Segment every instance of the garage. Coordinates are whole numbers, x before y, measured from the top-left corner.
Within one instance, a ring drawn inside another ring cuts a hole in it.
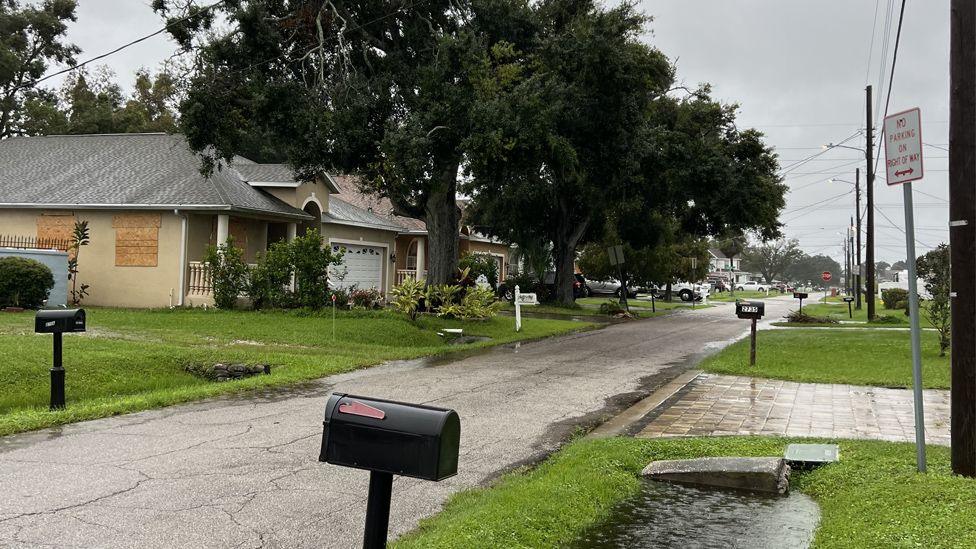
[[[330,286],[337,288],[350,288],[354,286],[360,289],[376,288],[382,290],[383,260],[385,256],[385,248],[378,246],[347,244],[335,243],[332,247],[334,253],[345,250],[342,262],[338,265],[332,267],[330,271]]]

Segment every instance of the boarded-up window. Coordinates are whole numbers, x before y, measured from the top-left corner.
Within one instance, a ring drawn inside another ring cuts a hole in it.
[[[116,235],[115,249],[116,255],[115,266],[133,266],[154,267],[158,265],[158,234],[161,223],[161,213],[140,213],[138,214],[118,214],[113,217],[113,225]]]
[[[246,220],[231,217],[229,221],[228,231],[229,237],[233,239],[233,243],[235,247],[242,251],[247,249],[248,234]]]
[[[53,214],[43,214],[36,217],[38,245],[43,246],[61,247],[72,240],[75,221],[74,215],[70,213],[57,213]]]

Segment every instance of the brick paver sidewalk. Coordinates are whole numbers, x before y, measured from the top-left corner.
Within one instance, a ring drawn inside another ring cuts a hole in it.
[[[833,384],[802,383],[746,377],[701,374],[651,414],[651,421],[636,435],[640,437],[730,435],[776,435],[812,437],[877,439],[891,441],[914,441],[914,422],[912,392],[908,390]],[[949,390],[924,390],[924,404],[927,444],[949,445]]]

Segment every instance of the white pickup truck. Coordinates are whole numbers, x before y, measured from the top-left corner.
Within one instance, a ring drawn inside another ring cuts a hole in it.
[[[700,301],[707,297],[710,291],[711,287],[708,283],[701,284],[682,282],[672,283],[671,290],[672,294],[678,296],[682,301],[689,302],[693,300]],[[667,288],[662,286],[659,291],[662,296]]]

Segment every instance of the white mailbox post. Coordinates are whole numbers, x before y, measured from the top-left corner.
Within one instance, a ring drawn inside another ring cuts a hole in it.
[[[537,297],[537,293],[521,293],[518,284],[515,287],[514,299],[515,313],[515,329],[518,333],[521,329],[521,306],[526,305],[538,305]]]

